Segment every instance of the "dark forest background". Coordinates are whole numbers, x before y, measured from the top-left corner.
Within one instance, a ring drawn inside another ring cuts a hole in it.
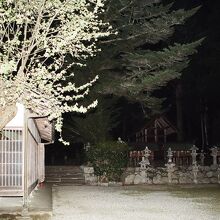
[[[180,43],[191,42],[204,38],[203,42],[198,48],[198,52],[190,57],[190,62],[187,68],[183,70],[182,75],[179,79],[170,81],[167,86],[155,91],[155,96],[161,98],[166,98],[162,106],[162,113],[178,128],[178,141],[191,143],[206,148],[220,144],[220,12],[220,1],[216,0],[175,0],[174,8],[180,8],[189,9],[200,6],[198,12],[188,19],[184,25],[177,27],[174,35],[168,40]],[[140,103],[129,102],[124,97],[120,98],[115,106],[121,110],[115,126],[111,131],[113,138],[121,137],[126,142],[132,134],[143,126],[153,115],[146,116]],[[77,160],[83,160],[83,158],[78,155],[82,155],[83,149],[83,144],[74,135],[70,134],[70,129],[64,130],[64,136],[71,141],[71,148],[63,150],[65,148],[62,144],[57,142],[52,147],[54,152],[62,158],[69,155]],[[70,121],[72,116],[66,114],[66,122]],[[47,151],[52,151],[50,146]],[[172,1],[166,0],[167,4]],[[76,163],[82,163],[79,161]]]
[[[186,22],[186,25],[176,32],[176,37],[183,40],[188,39],[196,39],[202,37],[206,38],[199,49],[197,54],[193,57],[188,67],[183,72],[181,80],[181,91],[176,91],[179,92],[180,103],[182,110],[183,117],[182,121],[183,139],[188,140],[193,140],[205,145],[212,145],[220,143],[219,133],[220,129],[220,48],[220,2],[216,0],[212,1],[197,0],[193,1],[187,0],[184,1],[180,0],[175,4],[179,7],[190,8],[196,6],[201,5],[200,10]],[[174,94],[171,90],[168,100],[172,106],[169,113],[170,117],[174,116],[176,111],[175,98]]]

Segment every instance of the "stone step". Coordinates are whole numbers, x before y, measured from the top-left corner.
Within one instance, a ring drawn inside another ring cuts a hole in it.
[[[84,179],[80,179],[66,178],[46,178],[46,179],[45,181],[49,183],[72,183],[81,184],[85,184],[85,180]]]
[[[76,170],[66,170],[68,171],[62,170],[45,170],[45,173],[66,173],[73,174],[77,173],[82,174],[83,172],[84,171]]]
[[[78,166],[46,166],[45,169],[49,171],[54,171],[52,170],[61,171],[61,170],[64,171],[70,171],[68,170],[73,171],[82,171],[82,169]]]
[[[46,182],[55,183],[63,183],[80,184],[85,184],[85,181],[82,169],[80,167],[74,166],[47,166],[45,170]]]
[[[68,173],[72,173],[70,174],[77,173],[83,173],[83,171],[79,170],[45,170],[45,173],[65,173],[63,172]]]
[[[74,174],[64,173],[46,173],[45,176],[48,177],[56,177],[54,178],[58,177],[63,178],[61,177],[75,178],[79,178],[83,177],[83,176],[82,172],[81,174],[77,173],[77,174],[72,173]]]
[[[83,179],[79,179],[67,178],[61,178],[61,182],[82,182],[80,183],[84,182],[83,183],[85,182],[84,177]]]
[[[49,172],[44,174],[47,176],[70,176],[71,178],[71,176],[75,177],[79,176],[83,176],[83,173],[73,173],[59,172],[54,173],[56,172]]]
[[[52,170],[45,170],[46,173],[60,172],[73,173],[83,173],[83,171],[81,170],[65,170],[61,169],[57,170],[53,169],[55,170],[50,169]]]
[[[61,178],[47,178],[46,176],[45,181],[49,183],[50,182],[54,183],[57,182],[61,182]]]
[[[53,181],[51,180],[58,181],[63,181],[70,180],[75,181],[73,180],[79,181],[77,180],[82,181],[80,180],[84,181],[84,178],[69,178],[61,177],[63,178],[57,177],[46,177],[46,180],[50,180]]]
[[[84,177],[83,176],[77,177],[71,177],[61,176],[63,177],[57,176],[46,176],[45,180],[46,179],[62,179],[67,180],[65,179],[78,180],[84,180]]]
[[[81,186],[86,184],[84,183],[68,183],[60,182],[56,182],[58,183],[53,183],[54,186],[74,186],[72,185],[77,186]]]

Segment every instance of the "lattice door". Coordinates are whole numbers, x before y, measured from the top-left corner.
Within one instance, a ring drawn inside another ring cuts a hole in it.
[[[22,128],[18,128],[8,129],[8,128],[3,130],[0,134],[0,195],[17,195],[21,193],[22,192],[23,180],[23,147],[22,143],[23,141]]]

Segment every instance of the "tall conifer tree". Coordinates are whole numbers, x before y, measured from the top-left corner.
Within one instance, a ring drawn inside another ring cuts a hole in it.
[[[196,13],[198,9],[198,7],[187,11],[183,9],[173,10],[173,4],[164,4],[164,1],[152,0],[107,0],[105,6],[106,10],[103,19],[105,22],[109,22],[118,33],[98,42],[103,51],[90,60],[86,67],[86,72],[94,74],[99,74],[100,78],[98,85],[96,85],[92,94],[98,93],[103,95],[110,94],[120,97],[124,97],[132,102],[140,102],[147,108],[154,111],[160,109],[163,99],[154,96],[154,91],[160,89],[165,86],[172,80],[179,78],[183,69],[187,67],[190,55],[196,52],[196,48],[201,43],[201,39],[195,42],[187,42],[183,44],[175,42],[172,37],[175,31],[176,26],[183,25],[185,21]],[[85,74],[85,79],[93,76]],[[78,80],[82,80],[81,74]]]

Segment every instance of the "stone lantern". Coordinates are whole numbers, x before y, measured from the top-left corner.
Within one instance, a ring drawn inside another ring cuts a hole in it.
[[[172,150],[171,149],[170,147],[167,152],[168,161],[167,164],[164,165],[167,167],[168,179],[168,183],[172,183],[172,173],[174,172],[175,168],[175,163],[172,162],[173,154]]]
[[[191,150],[192,161],[192,165],[197,164],[196,158],[198,154],[197,152],[198,148],[194,145],[193,146],[190,150]]]
[[[144,156],[143,154],[142,159],[140,163],[139,162],[140,168],[140,175],[146,179],[147,182],[147,170],[149,169],[150,165],[149,156],[150,158],[151,150],[148,150],[150,149],[146,146],[145,150],[144,151]]]
[[[205,154],[203,150],[202,149],[199,155],[200,155],[200,162],[201,166],[205,166],[204,165]]]
[[[89,141],[85,146],[84,144],[84,148],[86,152],[88,152],[91,146]]]
[[[220,185],[220,165],[219,165],[217,170],[218,182]]]
[[[170,147],[167,152],[168,162],[168,163],[172,163],[173,153]]]
[[[196,158],[198,154],[197,151],[198,149],[194,144],[192,148],[191,149],[192,161],[192,165],[193,181],[196,185],[198,181],[197,182],[197,177],[199,169],[199,165],[198,167]]]
[[[215,147],[211,148],[211,155],[213,158],[213,166],[217,166],[217,159],[218,153],[218,149],[215,145]]]

